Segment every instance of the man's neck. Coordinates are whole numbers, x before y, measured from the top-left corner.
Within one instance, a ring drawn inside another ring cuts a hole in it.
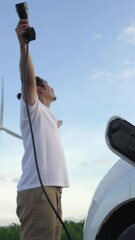
[[[48,108],[50,107],[52,101],[49,101],[51,100],[46,98],[40,97],[39,99],[42,103],[44,105]]]

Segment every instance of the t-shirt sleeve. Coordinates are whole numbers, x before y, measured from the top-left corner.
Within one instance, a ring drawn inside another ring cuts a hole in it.
[[[32,114],[35,110],[37,108],[38,102],[38,97],[36,94],[36,99],[34,104],[30,106],[31,105],[28,105],[29,113]],[[21,104],[20,102],[21,106],[21,114],[26,115],[27,115],[27,110],[26,103],[23,99],[22,97],[21,100]]]

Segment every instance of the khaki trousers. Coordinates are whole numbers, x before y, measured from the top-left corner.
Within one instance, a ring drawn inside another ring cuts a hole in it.
[[[16,212],[21,224],[21,240],[60,240],[61,234],[61,225],[59,220],[50,206],[41,188],[40,187],[38,188],[21,191],[17,193],[17,208]],[[54,187],[46,186],[48,187],[44,187],[50,200],[60,216],[61,217],[62,216],[61,201],[61,188],[59,187]]]

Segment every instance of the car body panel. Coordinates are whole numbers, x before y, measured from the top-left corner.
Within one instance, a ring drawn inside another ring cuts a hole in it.
[[[95,240],[99,230],[105,220],[113,210],[114,209],[119,205],[126,201],[135,197],[135,168],[130,164],[122,159],[121,159],[117,161],[117,162],[104,177],[98,186],[95,192],[91,203],[88,212],[86,220],[84,226],[84,240]]]

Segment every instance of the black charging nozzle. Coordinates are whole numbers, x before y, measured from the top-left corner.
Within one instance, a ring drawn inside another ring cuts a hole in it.
[[[135,165],[135,126],[133,125],[129,122],[117,116],[115,117],[114,115],[109,121],[107,125],[106,132],[105,136],[106,142],[108,146],[112,151],[123,159],[127,161],[133,165],[134,167]]]
[[[16,6],[16,10],[20,19],[28,19],[28,10],[27,3],[25,2],[21,3],[19,3],[14,6]],[[29,42],[36,39],[36,35],[35,31],[33,27],[30,27],[30,29],[29,27],[24,35],[24,40],[27,42]]]

